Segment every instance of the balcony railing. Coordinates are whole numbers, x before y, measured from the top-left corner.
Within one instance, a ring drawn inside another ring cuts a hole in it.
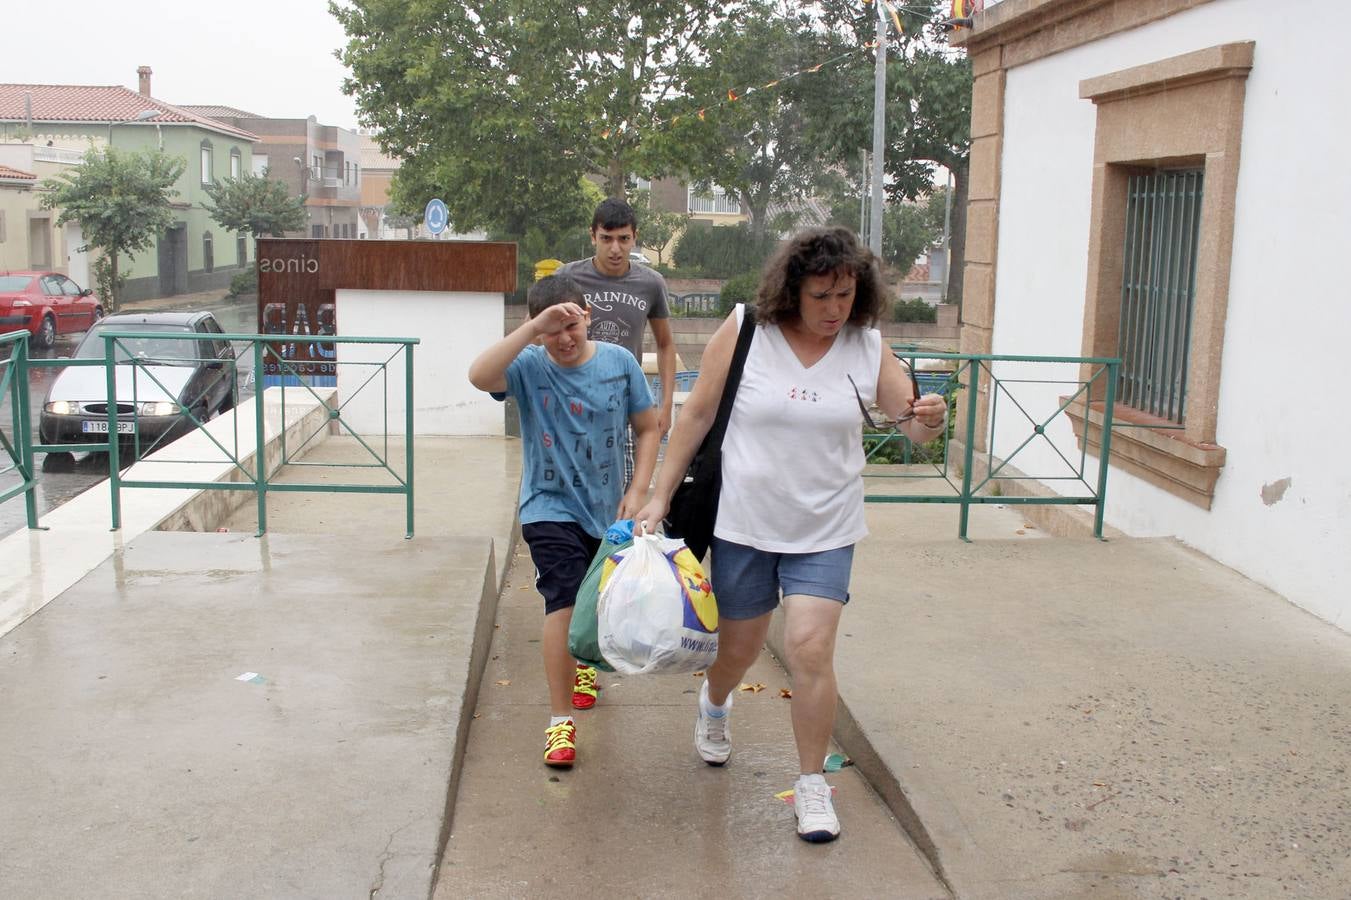
[[[51,162],[72,165],[80,165],[83,161],[83,151],[51,147],[33,147],[33,157],[34,161]]]

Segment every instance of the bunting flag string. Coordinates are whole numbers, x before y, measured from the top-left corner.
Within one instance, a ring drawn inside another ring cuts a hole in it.
[[[653,124],[677,124],[681,119],[693,116],[704,122],[709,111],[744,99],[756,93],[771,90],[790,80],[810,74],[818,73],[827,67],[856,56],[862,51],[874,49],[877,45],[874,40],[857,48],[806,68],[779,77],[760,85],[737,88],[728,88],[725,99],[704,106],[691,113],[676,114],[667,119],[656,118]],[[608,138],[612,131],[608,128],[600,134],[602,138]]]

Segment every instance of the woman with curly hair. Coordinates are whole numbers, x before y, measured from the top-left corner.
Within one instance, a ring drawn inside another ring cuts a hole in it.
[[[731,755],[729,720],[733,692],[763,647],[772,613],[782,600],[785,617],[784,649],[793,675],[792,720],[800,766],[794,801],[798,836],[813,843],[834,840],[841,830],[822,771],[838,700],[833,660],[839,622],[848,594],[854,544],[864,537],[862,409],[874,403],[918,443],[934,439],[945,426],[946,402],[940,395],[916,396],[915,383],[901,362],[885,349],[876,324],[886,307],[878,261],[847,228],[806,229],[785,243],[765,267],[754,308],[755,329],[722,447],[722,489],[711,551],[711,578],[718,605],[720,628],[718,656],[701,687],[694,731],[696,751],[708,765],[723,766]],[[715,418],[745,309],[738,306],[710,340],[702,359],[700,375],[672,433],[652,499],[634,517],[652,527],[664,519],[674,491]]]

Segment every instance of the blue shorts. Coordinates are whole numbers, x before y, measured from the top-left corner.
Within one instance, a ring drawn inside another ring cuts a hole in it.
[[[821,597],[847,603],[854,545],[831,550],[797,554],[767,552],[714,537],[711,547],[710,578],[716,598],[719,616],[735,620],[754,619],[778,607],[780,590],[784,596],[799,594]]]

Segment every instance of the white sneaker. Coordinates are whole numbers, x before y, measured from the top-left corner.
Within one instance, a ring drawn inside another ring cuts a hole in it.
[[[828,842],[838,838],[840,831],[839,821],[833,808],[831,787],[820,774],[801,775],[795,786],[794,801],[798,836],[808,842]]]
[[[705,711],[713,707],[709,699],[708,684],[706,680],[701,685],[698,702],[698,716],[695,723],[694,732],[695,747],[700,757],[709,765],[718,766],[724,765],[730,757],[731,749],[729,721],[732,698],[730,694],[724,708],[726,714],[720,717],[708,715]]]

